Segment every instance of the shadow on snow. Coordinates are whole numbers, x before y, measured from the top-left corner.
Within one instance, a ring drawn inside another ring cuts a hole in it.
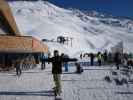
[[[51,90],[48,90],[44,91],[28,91],[27,92],[25,91],[20,92],[22,91],[15,92],[11,91],[0,91],[0,95],[11,95],[24,96],[54,96],[54,92]]]
[[[115,92],[118,94],[133,94],[133,92]]]

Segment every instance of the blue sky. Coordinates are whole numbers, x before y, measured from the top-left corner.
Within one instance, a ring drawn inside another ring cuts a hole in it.
[[[109,13],[115,16],[118,16],[129,17],[133,18],[133,0],[47,0],[50,1],[52,3],[53,3],[61,7],[68,8],[76,8],[82,10],[95,10],[100,12]]]

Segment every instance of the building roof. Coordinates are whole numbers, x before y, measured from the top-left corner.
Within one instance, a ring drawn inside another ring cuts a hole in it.
[[[9,6],[7,2],[5,1],[7,0],[0,0],[0,32],[3,32],[8,35],[19,36],[21,35],[18,29],[14,18],[11,11]]]

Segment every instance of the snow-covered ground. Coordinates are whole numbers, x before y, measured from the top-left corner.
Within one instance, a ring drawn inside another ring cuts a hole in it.
[[[57,49],[61,51],[70,55],[77,55],[78,53],[85,52],[94,52],[101,51],[107,49],[111,49],[109,48],[115,45],[121,41],[123,41],[124,45],[124,51],[127,52],[132,52],[133,48],[133,21],[129,19],[127,19],[108,17],[101,15],[104,17],[99,17],[95,15],[93,17],[88,11],[88,14],[82,12],[78,10],[61,8],[46,1],[42,1],[38,0],[40,1],[17,1],[11,2],[9,3],[12,9],[13,14],[16,20],[18,26],[22,34],[27,35],[31,35],[36,37],[40,39],[47,39],[52,40],[52,39],[56,40],[57,37],[61,35],[71,37],[73,38],[73,45],[71,48],[71,44],[69,41],[69,45],[62,45],[58,43],[47,43],[51,51],[55,49]]]
[[[64,45],[57,43],[47,43],[51,51],[57,49],[72,56],[77,55],[82,52],[95,52],[99,50],[109,49],[121,41],[123,41],[124,45],[124,51],[128,52],[132,52],[133,48],[133,21],[128,19],[123,19],[108,17],[101,15],[104,17],[93,16],[89,14],[86,14],[80,11],[71,9],[72,10],[67,10],[56,6],[45,1],[37,1],[33,2],[29,1],[30,2],[24,1],[17,1],[13,2],[9,2],[11,7],[18,26],[20,30],[23,35],[29,35],[34,36],[40,39],[47,39],[51,40],[52,39],[56,40],[57,37],[61,35],[71,37],[73,38],[73,47],[69,42],[69,45]],[[114,81],[110,83],[104,80],[105,76],[108,76],[112,70],[110,66],[103,66],[99,67],[97,66],[89,67],[84,67],[84,72],[81,74],[75,74],[75,66],[71,67],[70,68],[68,73],[62,73],[62,96],[63,100],[133,100],[133,84],[116,85]],[[47,65],[46,70],[40,70],[39,64],[38,67],[34,69],[26,71],[23,71],[23,73],[20,77],[16,76],[14,71],[4,72],[0,72],[0,100],[54,100],[54,95],[52,91],[54,84],[52,78],[51,69],[51,65]]]
[[[114,82],[110,83],[106,82],[104,79],[104,77],[110,73],[110,66],[104,66],[98,67],[94,66],[92,67],[84,67],[84,71],[81,75],[79,74],[75,74],[75,67],[70,67],[69,71],[68,73],[64,72],[66,73],[63,72],[62,79],[62,96],[63,100],[132,100],[133,98],[133,84],[129,84],[128,88],[127,85],[123,85],[117,86]],[[20,77],[16,76],[15,77],[15,72],[13,71],[5,73],[0,72],[0,100],[54,100],[54,96],[52,92],[51,92],[53,85],[51,70],[51,65],[47,65],[46,70],[41,71],[39,66],[36,68],[28,71],[24,71],[22,75]]]

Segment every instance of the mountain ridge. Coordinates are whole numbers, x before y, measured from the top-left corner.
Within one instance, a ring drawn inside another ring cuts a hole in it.
[[[132,20],[128,19],[122,19],[111,17],[105,17],[92,16],[88,15],[84,12],[82,12],[78,10],[70,9],[66,9],[58,7],[57,6],[52,4],[47,1],[34,1],[36,2],[28,1],[17,1],[13,2],[9,2],[11,7],[17,23],[22,33],[25,33],[25,35],[29,35],[34,36],[41,39],[43,38],[50,39],[55,39],[55,41],[57,37],[61,35],[71,37],[73,37],[73,48],[69,45],[64,45],[56,43],[46,43],[48,44],[51,51],[55,50],[53,49],[58,49],[62,52],[69,53],[70,55],[74,55],[78,53],[85,52],[93,52],[102,51],[106,49],[110,50],[109,49],[121,41],[123,41],[125,45],[124,44],[125,52],[131,52],[133,49],[133,44],[132,46],[133,38],[133,24]]]

